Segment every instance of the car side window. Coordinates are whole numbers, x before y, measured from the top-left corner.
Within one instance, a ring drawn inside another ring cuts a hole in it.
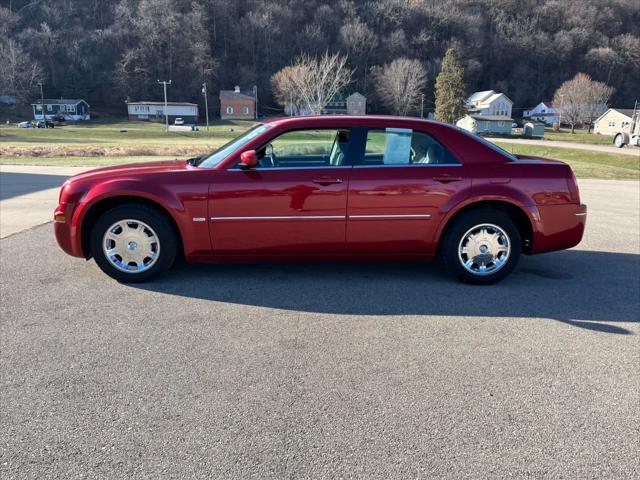
[[[343,129],[307,129],[287,132],[279,136],[257,150],[258,158],[258,168],[267,168],[306,167],[310,168],[347,165],[347,159],[350,135],[349,130]]]
[[[428,134],[407,129],[397,128],[389,128],[385,129],[372,129],[368,130],[364,157],[361,164],[374,166],[379,165],[399,166],[404,165],[443,165],[460,164],[454,155],[434,138]]]

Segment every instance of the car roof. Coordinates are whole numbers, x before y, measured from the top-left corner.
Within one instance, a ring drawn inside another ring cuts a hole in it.
[[[444,126],[450,129],[450,126],[441,122],[422,119],[414,117],[409,117],[378,115],[342,115],[338,114],[334,115],[300,116],[271,118],[263,123],[274,126],[299,127],[311,127],[334,126],[341,127],[354,126],[393,126],[416,127],[430,125]]]

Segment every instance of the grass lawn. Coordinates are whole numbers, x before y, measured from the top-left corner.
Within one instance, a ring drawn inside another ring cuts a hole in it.
[[[574,134],[571,134],[570,129],[562,128],[559,132],[555,132],[552,128],[545,128],[545,139],[549,140],[571,142],[589,144],[608,145],[612,145],[613,139],[611,136],[603,135],[599,135],[592,133],[587,133],[587,130],[576,129]]]
[[[640,155],[634,156],[572,149],[547,147],[543,145],[525,145],[495,142],[496,144],[508,151],[515,154],[531,155],[560,160],[570,164],[578,178],[625,179],[640,179]]]
[[[200,152],[210,151],[225,143],[231,138],[240,134],[252,126],[253,122],[237,121],[218,122],[211,126],[209,133],[203,126],[199,132],[166,132],[163,123],[121,121],[108,123],[90,122],[83,124],[66,125],[52,129],[25,129],[12,126],[0,126],[0,156],[65,156],[70,155],[85,156],[106,155],[110,156],[169,155],[188,155],[193,150]]]

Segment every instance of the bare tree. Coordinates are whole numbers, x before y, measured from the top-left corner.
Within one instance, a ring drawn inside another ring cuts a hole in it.
[[[300,56],[293,67],[295,74],[291,76],[292,88],[292,93],[294,97],[299,99],[301,108],[312,114],[319,115],[334,96],[344,90],[351,82],[353,71],[347,65],[347,58],[338,54],[330,54],[328,52],[320,57],[314,57],[307,55]]]
[[[426,72],[420,61],[401,57],[381,67],[375,67],[372,70],[373,76],[376,82],[376,92],[382,103],[393,113],[397,115],[407,115],[416,108],[419,103],[426,84]]]
[[[581,124],[586,124],[590,133],[592,123],[606,108],[606,104],[613,93],[614,89],[601,82],[593,81],[589,75],[583,73],[579,73],[573,78],[565,82],[559,87],[554,96],[554,102],[561,111],[561,115],[563,120],[571,125],[571,133],[575,133],[575,126]]]
[[[363,75],[363,87],[366,92],[367,86],[367,75],[369,72],[369,61],[371,53],[376,49],[378,42],[377,35],[364,23],[357,17],[340,28],[340,37],[341,41],[346,48],[351,62],[361,70],[358,73]]]
[[[293,66],[286,66],[274,74],[271,78],[272,92],[278,105],[285,107],[285,113],[294,114],[299,114],[303,101],[299,91],[296,86],[298,82],[295,78],[302,75],[302,67],[295,65]]]
[[[42,69],[14,40],[10,39],[0,44],[0,93],[15,96],[20,102],[28,102],[30,94],[35,90],[38,82],[42,80]]]

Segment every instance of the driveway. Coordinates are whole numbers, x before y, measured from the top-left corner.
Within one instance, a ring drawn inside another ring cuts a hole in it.
[[[640,158],[640,148],[636,147],[627,146],[623,148],[618,148],[613,146],[589,144],[547,140],[522,139],[516,138],[503,138],[487,137],[487,139],[493,142],[530,145],[562,148],[591,151],[626,155],[633,156]]]
[[[639,478],[640,330],[640,186],[639,182],[581,181],[582,194],[590,209],[585,240],[574,250],[524,258],[516,272],[501,284],[485,288],[457,284],[434,265],[410,264],[181,265],[158,282],[123,286],[102,275],[93,263],[64,255],[55,244],[50,223],[0,239],[0,476],[4,478],[438,478]]]

